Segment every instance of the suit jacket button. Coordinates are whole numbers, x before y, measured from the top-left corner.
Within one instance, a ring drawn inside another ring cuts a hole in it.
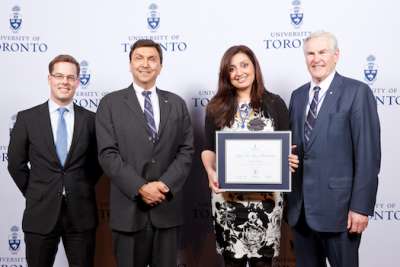
[[[153,159],[152,158],[151,163],[155,164],[157,162],[155,161],[157,160]]]

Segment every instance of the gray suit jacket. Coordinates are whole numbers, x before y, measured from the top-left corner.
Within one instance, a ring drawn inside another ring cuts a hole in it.
[[[305,112],[308,101],[309,82],[292,93],[289,110],[293,142],[297,147],[300,162],[300,166],[293,177],[293,190],[288,197],[288,222],[293,226],[297,223],[303,204],[308,225],[314,230],[324,232],[337,232],[346,231],[347,223],[347,217],[349,210],[368,215],[373,214],[376,197],[381,156],[380,141],[380,127],[377,109],[376,101],[369,87],[363,83],[340,75],[336,73],[321,107],[308,146],[304,142],[304,134]]]
[[[177,226],[183,223],[182,206],[182,189],[190,170],[194,150],[193,145],[193,132],[190,117],[184,100],[172,93],[157,89],[160,108],[160,122],[157,142],[153,144],[149,137],[146,121],[132,85],[130,87],[106,95],[100,102],[96,116],[96,126],[99,156],[100,163],[105,173],[111,180],[110,205],[110,224],[112,229],[120,231],[131,232],[140,230],[144,228],[149,219],[155,227],[164,228]],[[147,206],[138,195],[139,188],[146,183],[157,180],[164,182],[171,190],[164,202],[154,207]]]

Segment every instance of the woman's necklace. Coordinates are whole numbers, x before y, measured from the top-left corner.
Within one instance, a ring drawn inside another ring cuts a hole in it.
[[[241,104],[239,108],[239,114],[241,121],[241,128],[245,129],[246,124],[245,124],[247,119],[249,118],[250,112],[250,108],[249,104],[244,104],[246,103],[242,104]]]

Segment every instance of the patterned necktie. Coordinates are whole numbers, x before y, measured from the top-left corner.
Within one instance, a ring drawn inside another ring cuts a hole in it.
[[[67,130],[66,123],[64,117],[64,113],[69,110],[65,109],[67,108],[60,107],[59,109],[58,107],[59,116],[57,129],[56,136],[56,147],[57,155],[62,165],[63,166],[64,166],[67,155]]]
[[[151,137],[153,142],[155,142],[157,139],[157,131],[155,123],[153,109],[150,97],[151,93],[151,91],[143,91],[142,94],[143,95],[145,99],[144,104],[144,114],[146,119],[148,131]]]
[[[309,109],[305,123],[304,130],[304,135],[306,143],[308,143],[310,139],[312,131],[314,127],[317,117],[318,97],[319,92],[321,88],[317,86],[313,88],[314,94],[312,101],[310,105]]]

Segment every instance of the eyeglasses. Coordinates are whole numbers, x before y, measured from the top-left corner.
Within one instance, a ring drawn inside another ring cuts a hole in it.
[[[54,74],[49,74],[53,77],[58,81],[63,81],[65,77],[66,78],[68,82],[75,82],[78,78],[76,76],[72,75],[64,75],[60,73],[56,73]]]

